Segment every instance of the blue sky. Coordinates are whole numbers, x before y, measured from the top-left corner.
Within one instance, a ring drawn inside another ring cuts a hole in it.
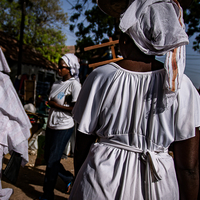
[[[192,48],[193,45],[192,44],[195,37],[194,35],[193,37],[189,38],[190,43],[186,47],[186,66],[185,73],[191,80],[196,88],[200,88],[200,53],[195,52]],[[77,44],[76,43],[76,37],[74,33],[73,33],[69,30],[69,26],[66,27],[62,29],[65,33],[67,37],[66,45],[68,46]],[[61,0],[63,3],[63,8],[66,13],[67,11],[69,18],[73,13],[75,11],[71,10],[72,5],[74,5],[76,1],[77,0]],[[164,57],[157,57],[158,60],[164,61]]]

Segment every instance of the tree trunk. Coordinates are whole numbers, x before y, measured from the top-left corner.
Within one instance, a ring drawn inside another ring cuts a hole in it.
[[[21,10],[22,12],[21,19],[20,34],[19,50],[18,59],[18,66],[17,75],[20,75],[21,73],[22,58],[23,52],[23,42],[24,26],[25,22],[26,8],[26,0],[22,0]]]

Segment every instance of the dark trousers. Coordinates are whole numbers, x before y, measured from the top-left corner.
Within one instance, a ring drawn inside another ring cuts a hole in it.
[[[73,179],[65,170],[61,163],[60,162],[62,155],[66,145],[70,138],[73,132],[74,127],[69,129],[63,130],[55,130],[48,128],[46,129],[45,140],[45,150],[44,155],[47,166],[44,180],[43,191],[44,191],[43,198],[50,200],[54,200],[54,190],[58,175],[62,178],[63,181],[67,184]]]

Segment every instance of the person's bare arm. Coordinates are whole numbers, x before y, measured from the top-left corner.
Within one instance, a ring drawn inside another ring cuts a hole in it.
[[[200,129],[196,128],[196,136],[192,138],[182,141],[176,142],[173,144],[174,152],[174,159],[177,176],[178,181],[179,185],[180,200],[197,200],[198,196],[199,188],[199,130]]]
[[[52,101],[48,101],[48,105],[51,107],[59,109],[63,111],[66,111],[71,112],[75,104],[76,103],[71,103],[73,104],[69,107],[58,104],[54,101],[50,100]]]
[[[79,132],[77,129],[76,140],[74,154],[74,162],[75,176],[75,178],[77,174],[82,165],[86,158],[88,154],[89,150],[91,146],[95,141],[96,140],[96,136],[92,135],[89,135]]]

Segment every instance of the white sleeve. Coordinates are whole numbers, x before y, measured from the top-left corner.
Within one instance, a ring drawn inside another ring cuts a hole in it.
[[[76,102],[78,98],[81,88],[81,84],[77,81],[75,80],[72,86],[72,102]]]
[[[96,87],[94,87],[95,83],[94,82],[95,76],[93,73],[89,75],[85,81],[80,92],[78,99],[74,107],[72,112],[74,120],[77,122],[78,122],[79,126],[78,130],[83,133],[90,134],[92,134],[95,130],[97,123],[98,119],[97,115],[99,106],[96,98],[94,97],[97,95],[96,91]]]
[[[187,139],[195,136],[195,127],[199,127],[200,125],[200,98],[199,94],[196,89],[191,82],[188,77],[184,75],[183,78],[181,85],[181,88],[177,97],[178,103],[178,107],[175,118],[175,140],[177,141]]]

